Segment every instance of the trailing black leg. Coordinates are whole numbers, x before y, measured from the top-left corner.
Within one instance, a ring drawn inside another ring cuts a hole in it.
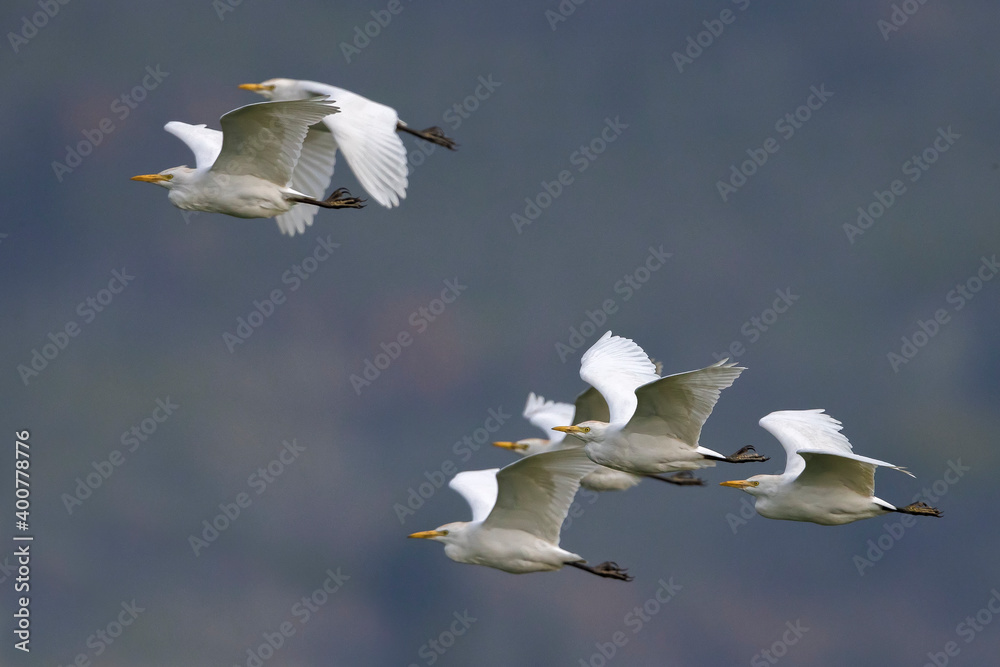
[[[416,130],[412,129],[400,121],[397,124],[397,131],[405,132],[422,139],[449,149],[455,151],[457,145],[455,141],[446,136],[441,128],[435,126],[422,130]]]
[[[591,573],[604,578],[611,578],[623,581],[632,581],[633,577],[627,574],[627,570],[620,568],[615,562],[606,561],[596,566],[592,567],[580,562],[570,562],[566,564]]]

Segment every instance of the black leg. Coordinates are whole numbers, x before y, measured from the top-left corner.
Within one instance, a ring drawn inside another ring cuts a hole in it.
[[[742,448],[733,454],[725,457],[705,456],[709,459],[734,463],[759,462],[768,461],[770,457],[767,457],[757,454],[753,446],[748,445]]]
[[[591,567],[583,563],[577,562],[568,562],[567,565],[583,570],[604,578],[611,578],[623,581],[632,581],[633,577],[627,574],[627,570],[620,568],[615,562],[606,561],[594,567]]]
[[[700,486],[704,485],[704,480],[696,477],[689,471],[686,471],[667,476],[662,476],[653,474],[645,475],[647,477],[671,484],[684,486],[691,485],[696,485]]]
[[[339,188],[332,193],[326,200],[320,200],[309,197],[290,197],[289,201],[314,205],[326,208],[363,208],[365,200],[352,197],[346,188]]]
[[[893,511],[906,514],[942,517],[942,513],[937,509],[930,506],[923,502],[918,502],[893,510]]]
[[[419,130],[414,130],[410,128],[402,122],[397,122],[397,131],[405,132],[417,137],[452,150],[456,150],[457,143],[453,140],[445,136],[441,128],[434,126],[421,131]]]

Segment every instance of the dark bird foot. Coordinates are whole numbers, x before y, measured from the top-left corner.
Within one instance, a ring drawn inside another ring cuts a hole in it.
[[[722,459],[724,461],[732,463],[759,462],[763,462],[768,461],[770,457],[763,456],[758,454],[757,453],[753,446],[748,445],[742,448],[733,454]]]
[[[289,201],[314,205],[319,207],[335,209],[338,208],[363,208],[365,200],[352,197],[346,188],[339,188],[332,193],[326,200],[320,200],[310,197],[290,197]]]
[[[939,510],[930,506],[923,502],[918,502],[894,510],[897,512],[915,515],[922,515],[940,517],[944,516]]]
[[[676,485],[686,486],[691,485],[703,486],[705,484],[704,480],[696,477],[689,471],[684,471],[667,476],[663,476],[652,474],[645,476],[661,481]]]
[[[592,567],[583,563],[571,562],[566,564],[602,577],[615,579],[623,581],[632,581],[633,577],[627,574],[627,570],[620,568],[615,562],[607,561],[596,566]]]
[[[405,132],[417,137],[446,148],[453,151],[456,150],[457,143],[446,136],[441,128],[435,126],[422,130],[413,130],[401,122],[397,122],[397,131]]]
[[[363,208],[365,200],[353,197],[346,188],[338,188],[325,200],[320,204],[327,208]]]

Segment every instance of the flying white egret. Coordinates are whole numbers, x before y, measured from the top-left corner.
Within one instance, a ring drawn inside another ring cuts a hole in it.
[[[322,124],[312,127],[306,139],[304,151],[321,155],[325,171],[318,174],[311,196],[319,196],[329,185],[334,169],[336,150],[340,149],[359,182],[375,201],[388,208],[397,206],[406,195],[408,170],[406,150],[397,133],[402,131],[455,151],[455,142],[444,135],[440,128],[434,127],[419,131],[410,128],[398,118],[397,112],[392,108],[346,90],[318,82],[280,78],[274,78],[261,83],[241,84],[239,88],[255,92],[271,100],[292,100],[307,99],[318,95],[328,96],[336,101],[343,112],[339,115],[326,117]]]
[[[631,340],[611,335],[610,330],[582,356],[580,376],[602,395],[608,405],[608,418],[583,421],[571,426],[560,426],[555,429],[575,436],[584,442],[587,455],[597,464],[636,474],[654,474],[662,472],[691,470],[714,466],[717,460],[735,463],[767,461],[749,446],[728,457],[698,444],[702,427],[715,406],[722,389],[729,387],[744,369],[731,363],[719,362],[703,369],[661,377],[656,374],[654,365],[640,347]]]
[[[920,501],[900,508],[874,496],[874,477],[877,466],[888,467],[913,476],[909,471],[889,463],[855,454],[849,441],[841,432],[842,423],[824,413],[822,409],[780,411],[771,413],[760,420],[759,424],[778,439],[787,454],[785,470],[782,475],[756,475],[745,480],[721,482],[721,485],[740,489],[756,497],[755,508],[765,518],[811,522],[823,525],[839,525],[892,512],[941,517],[940,511]]]
[[[527,457],[503,468],[462,472],[455,475],[448,484],[469,502],[473,514],[472,521],[448,523],[434,530],[413,533],[407,537],[431,539],[444,543],[445,554],[456,562],[483,565],[515,574],[557,570],[569,565],[602,577],[629,581],[633,578],[613,562],[605,562],[591,568],[581,556],[559,547],[560,530],[582,478],[596,467],[580,448],[575,448],[542,453]]]
[[[522,415],[525,419],[548,435],[549,439],[539,438],[527,438],[513,442],[505,441],[492,443],[499,447],[509,449],[523,456],[533,455],[545,451],[553,451],[562,441],[566,434],[560,432],[552,433],[552,429],[556,426],[572,422],[575,411],[575,405],[547,400],[531,391],[527,399]]]
[[[308,127],[339,111],[329,100],[303,100],[290,102],[267,102],[247,105],[226,113],[220,120],[222,131],[176,121],[168,122],[163,128],[182,140],[195,154],[196,169],[183,166],[167,169],[159,173],[134,176],[132,180],[154,183],[168,189],[170,202],[180,209],[221,213],[242,218],[276,217],[281,232],[293,235],[311,224],[318,209],[296,205],[305,204],[328,208],[362,208],[362,200],[351,197],[345,189],[339,189],[325,200],[299,189],[302,183],[313,182],[317,171],[322,170],[321,157],[302,150]]]
[[[589,388],[577,398],[575,405],[548,401],[530,392],[522,415],[532,424],[546,433],[553,433],[549,439],[529,438],[511,442],[493,442],[495,446],[508,449],[525,456],[553,450],[574,447],[584,448],[585,443],[574,435],[565,433],[556,428],[560,424],[571,423],[577,415],[580,420],[607,419],[608,407],[602,396],[594,388]],[[582,487],[598,492],[624,490],[635,486],[642,480],[642,476],[616,470],[599,465],[595,470],[580,481]],[[644,475],[658,480],[678,485],[702,485],[703,481],[684,472],[666,477],[655,475]]]

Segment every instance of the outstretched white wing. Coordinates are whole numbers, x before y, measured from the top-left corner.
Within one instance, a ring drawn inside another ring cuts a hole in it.
[[[193,125],[178,121],[172,121],[163,126],[165,130],[182,140],[194,152],[196,168],[201,169],[208,169],[214,164],[221,150],[223,142],[223,133],[217,130],[207,128],[205,124]]]
[[[654,365],[642,349],[630,339],[614,336],[608,331],[582,356],[580,374],[581,378],[599,391],[608,404],[611,424],[625,424],[632,416],[637,406],[636,388],[659,379]]]
[[[561,442],[566,433],[551,430],[556,426],[565,426],[573,423],[575,408],[572,404],[549,401],[533,393],[530,392],[522,416],[545,433],[551,445]]]
[[[706,368],[667,376],[644,385],[635,390],[637,405],[635,412],[624,429],[628,433],[640,433],[668,437],[694,447],[698,445],[701,429],[713,410],[722,390],[730,386],[744,369],[732,363],[719,362]]]
[[[325,130],[324,126],[320,124],[310,128],[302,145],[301,153],[293,171],[291,181],[289,185],[292,189],[319,200],[325,199],[333,176],[336,159],[337,145],[331,133]],[[308,205],[293,206],[289,211],[275,218],[282,232],[291,235],[304,232],[306,227],[311,225],[319,207]]]
[[[339,115],[326,117],[324,124],[333,137],[358,180],[371,197],[384,207],[398,206],[401,199],[405,198],[408,185],[408,167],[405,147],[397,132],[398,114],[391,107],[375,102],[355,93],[326,84],[310,81],[299,81],[303,94],[326,95],[335,101],[341,110]]]
[[[484,527],[522,530],[554,544],[558,545],[560,529],[579,486],[581,479],[598,467],[586,455],[583,449],[571,448],[542,453],[526,457],[501,469],[496,475],[499,488],[495,506],[484,523]]]
[[[282,187],[290,183],[295,166],[298,161],[309,126],[317,123],[339,110],[328,101],[314,100],[299,100],[279,102],[263,102],[244,106],[223,115],[220,121],[223,133],[222,147],[212,171],[217,173],[231,175],[253,175]]]
[[[459,472],[449,481],[449,486],[463,497],[470,506],[473,516],[472,521],[484,521],[496,504],[498,488],[497,478],[498,468],[491,469]]]
[[[819,455],[826,454],[870,466],[873,475],[875,466],[883,466],[893,468],[912,476],[913,475],[901,467],[879,460],[854,454],[851,444],[841,432],[842,426],[841,422],[824,413],[823,408],[809,410],[790,410],[773,412],[760,419],[759,424],[777,438],[786,452],[787,460],[785,470],[786,475],[800,474],[800,480],[807,461],[806,454]],[[813,456],[814,460],[826,462],[818,464],[815,472],[820,473],[824,466],[847,466],[828,457],[821,458]],[[811,477],[814,472],[808,471]]]

